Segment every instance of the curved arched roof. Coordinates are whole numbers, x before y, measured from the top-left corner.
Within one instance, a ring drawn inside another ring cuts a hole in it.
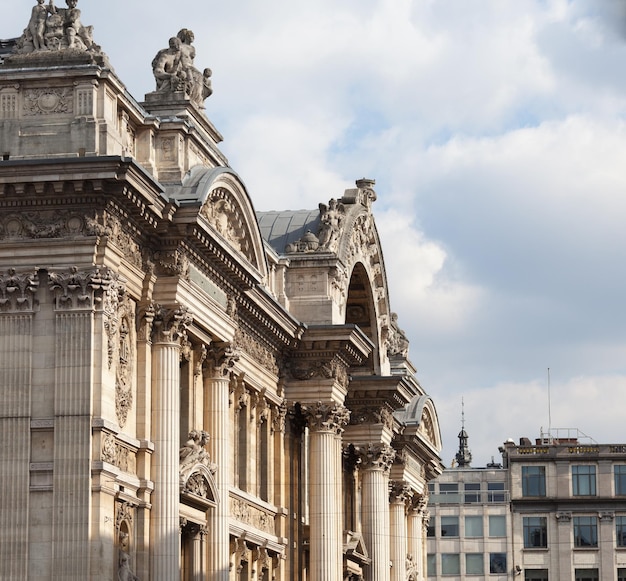
[[[316,234],[319,228],[320,216],[319,208],[314,210],[280,211],[257,212],[257,218],[262,238],[279,254],[285,254],[285,249],[287,245],[295,242],[301,238],[308,230]]]

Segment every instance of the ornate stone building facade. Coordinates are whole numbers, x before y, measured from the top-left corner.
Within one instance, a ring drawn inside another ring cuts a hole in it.
[[[315,211],[256,214],[244,185],[217,146],[222,137],[205,115],[203,101],[211,92],[210,69],[196,70],[192,32],[183,29],[152,61],[157,89],[137,104],[115,74],[73,0],[64,9],[38,3],[21,38],[0,43],[0,447],[0,578],[4,580],[220,580],[403,581],[424,579],[427,482],[441,472],[439,429],[435,405],[416,380],[406,340],[390,307],[382,251],[373,216],[374,182],[366,179]]]

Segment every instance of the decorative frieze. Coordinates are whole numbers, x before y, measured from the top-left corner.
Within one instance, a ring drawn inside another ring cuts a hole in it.
[[[166,276],[179,276],[186,280],[189,280],[189,272],[190,264],[187,254],[177,249],[175,250],[160,251],[155,253],[154,257],[157,273]]]
[[[259,530],[268,534],[275,535],[275,530],[274,515],[268,511],[262,509],[240,498],[231,498],[230,515],[236,520],[240,522],[254,527]]]
[[[39,286],[39,280],[37,271],[33,271],[26,273],[18,273],[14,268],[10,268],[6,274],[0,274],[0,313],[12,313],[28,311],[32,311],[35,304],[35,295]]]
[[[29,116],[58,114],[73,114],[73,89],[68,87],[62,87],[60,88],[54,88],[34,89],[25,91],[24,98],[24,115]]]
[[[351,425],[367,424],[381,424],[392,430],[394,422],[393,415],[386,407],[360,407],[352,411],[350,422]]]
[[[101,452],[101,460],[117,467],[121,470],[130,474],[136,475],[136,455],[135,451],[117,441],[114,435],[106,432],[102,437]]]
[[[300,381],[309,380],[314,378],[329,379],[333,379],[346,388],[350,379],[345,365],[336,358],[328,360],[300,360],[296,359],[292,361],[289,371],[292,378]]]
[[[257,340],[243,330],[241,326],[236,329],[234,341],[237,348],[240,352],[244,352],[264,367],[275,374],[279,374],[279,368],[276,357],[272,351],[263,345]]]

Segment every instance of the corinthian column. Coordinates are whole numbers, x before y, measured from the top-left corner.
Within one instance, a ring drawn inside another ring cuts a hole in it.
[[[406,581],[407,549],[407,532],[406,503],[410,496],[410,488],[405,481],[395,481],[391,483],[390,492],[390,546],[392,567],[391,570],[391,581]]]
[[[153,438],[155,449],[152,459],[152,470],[154,485],[152,497],[151,530],[152,534],[151,551],[151,581],[169,581],[180,578],[179,494],[180,382],[180,345],[187,325],[191,322],[191,318],[183,307],[169,309],[159,306],[155,313],[152,332],[153,343],[152,352],[152,372]]]
[[[214,345],[208,350],[204,380],[204,428],[212,434],[208,444],[210,457],[217,466],[216,476],[216,484],[218,492],[217,506],[208,512],[208,526],[210,537],[208,545],[208,565],[207,570],[215,581],[229,581],[229,525],[228,521],[230,500],[229,495],[232,454],[229,433],[229,392],[230,370],[238,358],[236,352],[227,344],[222,345]]]
[[[307,418],[310,432],[309,481],[310,533],[310,581],[342,581],[342,519],[343,509],[342,505],[341,434],[349,418],[349,411],[342,405],[319,402],[315,404],[302,405],[302,410]]]
[[[362,524],[364,540],[372,561],[370,567],[365,572],[365,581],[390,581],[390,551],[389,538],[390,530],[388,493],[389,479],[389,471],[395,455],[394,449],[385,444],[371,444],[357,450],[362,462]]]

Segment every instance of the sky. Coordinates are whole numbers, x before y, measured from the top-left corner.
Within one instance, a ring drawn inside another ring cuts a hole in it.
[[[150,61],[183,26],[194,31],[197,69],[212,68],[214,93],[206,102],[206,114],[225,138],[221,148],[246,184],[256,210],[309,209],[338,197],[360,177],[376,179],[374,213],[383,249],[391,306],[410,341],[410,356],[421,384],[436,404],[443,441],[442,459],[448,467],[457,449],[463,409],[474,466],[485,466],[507,438],[537,437],[550,427],[577,429],[599,443],[626,443],[623,417],[626,399],[626,0],[259,0],[106,1],[79,0],[83,25],[94,25],[94,39],[108,55],[118,76],[138,101],[155,88]],[[0,38],[18,37],[29,20],[32,3],[14,0],[0,22]]]

